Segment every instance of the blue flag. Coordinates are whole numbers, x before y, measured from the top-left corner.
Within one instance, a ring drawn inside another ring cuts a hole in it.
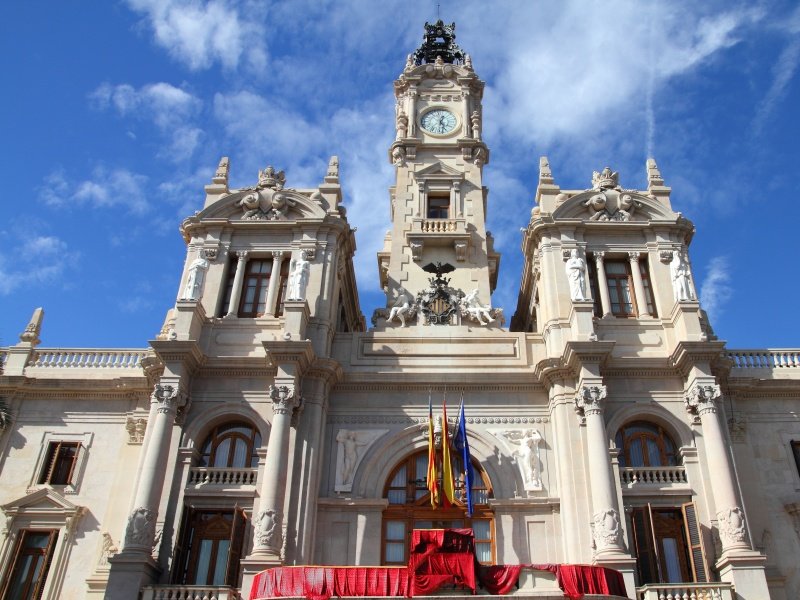
[[[467,437],[463,397],[463,392],[462,394],[458,420],[458,429],[454,440],[456,448],[460,451],[464,473],[464,480],[466,504],[467,516],[472,517],[473,509],[472,491],[474,475],[473,470]]]

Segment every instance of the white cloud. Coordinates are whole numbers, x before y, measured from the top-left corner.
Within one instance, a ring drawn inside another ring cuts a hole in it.
[[[121,207],[127,212],[135,214],[143,214],[151,208],[147,198],[147,177],[122,168],[109,169],[104,166],[98,166],[92,172],[92,178],[80,181],[68,180],[62,169],[55,170],[44,178],[43,184],[39,190],[39,201],[51,206],[88,205],[97,208]]]
[[[266,63],[266,48],[263,29],[258,21],[261,11],[257,3],[243,3],[221,0],[202,2],[190,0],[127,0],[131,9],[143,15],[148,26],[154,34],[156,43],[167,51],[172,57],[193,70],[207,69],[217,62],[227,69],[235,69],[243,62],[254,70],[263,68]],[[240,15],[240,8],[246,9],[247,15]]]
[[[720,315],[725,304],[729,301],[733,294],[733,289],[731,285],[731,279],[729,261],[727,256],[719,256],[712,259],[709,264],[705,279],[700,290],[700,295],[701,305],[708,314],[713,325],[715,318]]]
[[[184,161],[191,157],[203,139],[204,131],[195,124],[203,105],[202,101],[191,93],[165,82],[159,82],[145,85],[138,89],[128,84],[112,85],[108,83],[102,84],[89,95],[90,101],[95,107],[102,109],[114,108],[122,117],[132,117],[140,120],[152,122],[162,134],[170,140],[168,146],[159,152],[159,156],[166,157],[177,163]],[[136,134],[128,131],[127,136],[136,139]]]
[[[60,280],[66,270],[78,260],[79,254],[70,250],[66,242],[55,236],[41,235],[33,235],[22,238],[4,231],[5,244],[0,252],[0,295],[8,295],[25,286],[51,284]]]

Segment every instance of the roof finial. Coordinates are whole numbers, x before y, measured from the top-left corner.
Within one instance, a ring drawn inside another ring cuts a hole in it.
[[[415,52],[413,56],[415,65],[434,63],[437,57],[441,56],[443,62],[451,64],[463,64],[465,56],[464,52],[455,43],[455,22],[447,25],[439,18],[435,24],[425,23],[425,31],[422,44]]]

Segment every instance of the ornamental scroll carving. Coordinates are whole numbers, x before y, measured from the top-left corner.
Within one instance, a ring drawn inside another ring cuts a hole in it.
[[[615,509],[611,508],[595,513],[592,518],[591,528],[595,549],[599,552],[608,549],[615,549],[619,547],[620,533],[620,522],[619,515]]]
[[[263,548],[268,548],[278,552],[282,546],[281,523],[281,516],[275,509],[264,509],[258,513],[255,523],[255,530],[254,534],[256,546]]]
[[[721,392],[718,385],[703,385],[697,384],[690,389],[684,399],[686,410],[692,415],[702,415],[706,413],[715,413],[716,409],[715,400],[721,396]]]
[[[126,547],[131,545],[140,546],[151,549],[155,537],[156,517],[156,513],[153,511],[144,507],[139,507],[134,510],[129,517],[126,529],[125,544]]]
[[[718,511],[717,515],[720,537],[724,547],[744,543],[746,540],[746,533],[744,513],[739,507],[732,507]]]
[[[284,220],[289,207],[294,206],[295,202],[282,192],[285,182],[285,172],[275,170],[271,165],[267,168],[259,172],[258,185],[254,188],[246,188],[250,192],[238,201],[237,205],[244,209],[243,220]]]
[[[590,414],[598,414],[602,412],[604,401],[607,396],[607,389],[605,385],[583,385],[577,393],[575,399],[575,409],[579,416],[584,417]]]

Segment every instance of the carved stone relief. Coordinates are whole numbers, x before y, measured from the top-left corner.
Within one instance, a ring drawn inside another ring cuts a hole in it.
[[[141,546],[150,549],[155,538],[156,512],[143,507],[139,507],[134,510],[129,517],[126,529],[125,544],[126,547],[130,545]]]
[[[272,166],[268,166],[265,170],[259,172],[258,185],[254,188],[246,188],[250,192],[238,201],[237,205],[244,209],[243,220],[284,220],[289,207],[294,206],[295,202],[282,192],[285,182],[285,175],[284,171],[276,172]]]
[[[128,416],[126,423],[126,430],[128,434],[128,444],[139,444],[143,443],[145,433],[147,424],[147,418]]]
[[[258,547],[271,549],[277,552],[280,550],[282,544],[281,525],[281,516],[275,509],[264,509],[259,512],[254,524],[255,530],[254,535],[255,545]]]
[[[620,533],[620,520],[617,511],[610,507],[609,509],[595,513],[592,518],[591,528],[593,540],[595,548],[598,552],[608,549],[616,549],[619,547]]]
[[[389,431],[388,429],[356,430],[346,429],[339,429],[335,439],[337,443],[335,492],[350,492],[352,488],[353,478],[362,459],[372,444],[380,437]]]
[[[540,447],[543,438],[537,429],[506,429],[504,430],[490,430],[493,434],[506,442],[513,449],[512,453],[520,470],[526,491],[542,491]]]
[[[115,555],[119,552],[119,548],[114,542],[112,536],[107,532],[102,532],[102,541],[100,554],[98,560],[98,567],[103,568],[109,568],[109,558]]]
[[[742,543],[746,541],[746,534],[744,514],[742,510],[738,507],[731,507],[720,511],[717,514],[720,537],[723,543],[723,547]]]

